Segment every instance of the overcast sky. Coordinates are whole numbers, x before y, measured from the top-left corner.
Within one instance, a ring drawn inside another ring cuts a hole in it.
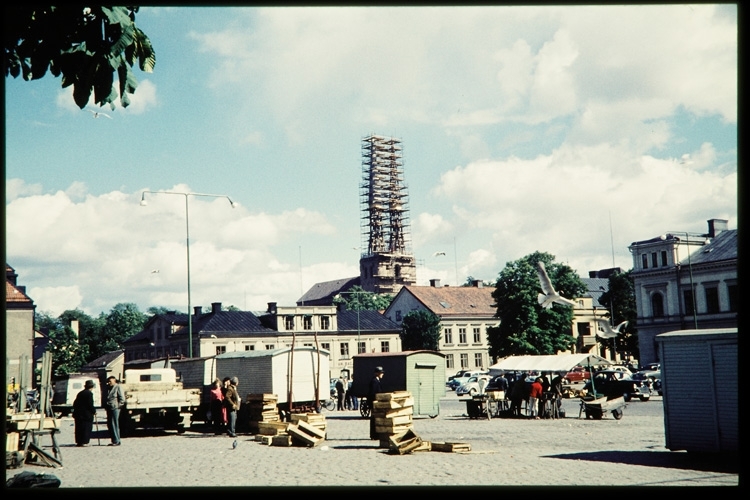
[[[140,83],[129,108],[103,109],[112,119],[77,109],[68,90],[52,74],[32,83],[6,76],[6,258],[40,311],[56,315],[74,307],[96,316],[123,301],[187,311],[186,232],[185,195],[146,194],[147,206],[139,206],[143,190],[227,195],[241,206],[233,209],[226,198],[188,197],[192,305],[229,304],[248,310],[265,310],[268,301],[290,306],[316,282],[358,276],[361,239],[361,140],[372,132],[401,139],[418,285],[437,277],[450,286],[463,283],[468,276],[493,282],[506,264],[536,251],[548,252],[586,278],[590,270],[633,266],[628,244],[670,231],[706,232],[708,218],[728,219],[730,228],[737,228],[737,6],[704,4],[656,6],[345,8],[141,8],[135,21],[153,43],[157,60],[154,73],[134,72]]]

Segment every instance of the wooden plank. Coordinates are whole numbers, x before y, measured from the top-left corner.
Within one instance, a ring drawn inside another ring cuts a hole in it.
[[[292,446],[292,436],[286,433],[272,437],[271,446],[275,446],[288,447]]]
[[[392,418],[375,418],[375,426],[398,426],[412,423],[413,420],[411,415],[405,415]]]
[[[395,426],[378,426],[376,423],[375,429],[376,433],[380,434],[391,435],[397,434],[406,431],[413,426],[410,424]]]
[[[409,406],[403,408],[395,409],[384,412],[384,418],[393,418],[403,416],[409,416],[413,415],[413,406]]]
[[[471,445],[468,443],[444,442],[432,442],[431,447],[431,451],[450,452],[466,452],[471,451]]]
[[[275,394],[263,393],[259,393],[255,394],[249,393],[246,397],[247,402],[255,401],[274,402],[278,402],[278,396]]]
[[[414,406],[414,397],[409,397],[407,398],[386,400],[382,401],[378,401],[376,400],[373,404],[373,409],[377,410],[380,409],[397,409],[406,407],[410,407]]]
[[[411,397],[412,395],[410,391],[397,391],[389,393],[380,393],[376,395],[376,401],[388,401],[396,399],[405,399]]]
[[[325,439],[325,432],[320,430],[320,429],[303,421],[298,421],[297,426],[300,430],[316,438],[321,439]]]
[[[296,441],[304,446],[308,446],[313,447],[323,442],[323,439],[314,436],[302,430],[296,424],[290,424],[287,431],[292,437],[293,441],[297,440]]]

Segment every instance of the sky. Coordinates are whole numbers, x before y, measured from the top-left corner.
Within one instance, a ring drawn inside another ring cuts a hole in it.
[[[6,259],[40,312],[55,316],[74,308],[95,316],[121,303],[188,311],[187,239],[189,234],[191,303],[208,308],[213,301],[251,311],[264,311],[269,301],[292,306],[314,283],[358,276],[362,237],[362,138],[374,133],[402,140],[404,179],[408,191],[411,249],[417,261],[417,284],[462,285],[469,276],[493,283],[506,264],[537,251],[549,253],[585,278],[591,270],[633,267],[629,244],[674,231],[707,232],[707,219],[727,219],[730,230],[737,228],[738,21],[736,4],[699,5],[464,7],[142,7],[135,19],[157,52],[154,72],[133,71],[140,82],[129,107],[79,109],[59,79],[49,74],[38,81],[5,78],[5,181]],[[89,109],[107,113],[96,119]],[[210,194],[201,196],[152,192]]]

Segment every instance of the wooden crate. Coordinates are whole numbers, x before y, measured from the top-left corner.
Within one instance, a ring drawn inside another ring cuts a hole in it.
[[[446,442],[431,442],[431,451],[450,452],[466,452],[471,451],[471,445],[468,443]]]

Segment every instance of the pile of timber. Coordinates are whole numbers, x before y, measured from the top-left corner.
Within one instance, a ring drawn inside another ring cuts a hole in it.
[[[297,446],[312,447],[317,446],[326,439],[326,433],[327,425],[324,416],[316,413],[309,413],[305,414],[291,414],[291,422],[259,422],[260,431],[256,437],[256,441],[266,445],[287,447],[292,446]]]
[[[409,431],[413,426],[413,410],[414,400],[410,391],[397,391],[389,393],[380,393],[376,395],[376,400],[373,402],[372,415],[375,420],[375,432],[380,436],[380,447],[385,448],[390,448],[390,437],[401,435]]]
[[[467,443],[437,442],[424,441],[411,429],[399,434],[389,437],[388,453],[401,455],[424,451],[454,452],[459,453],[471,452],[471,445]]]
[[[264,435],[273,435],[277,434],[279,429],[284,430],[286,425],[281,422],[277,408],[278,396],[274,394],[264,394],[248,394],[246,400],[246,404],[249,408],[248,413],[249,428],[252,433]]]

